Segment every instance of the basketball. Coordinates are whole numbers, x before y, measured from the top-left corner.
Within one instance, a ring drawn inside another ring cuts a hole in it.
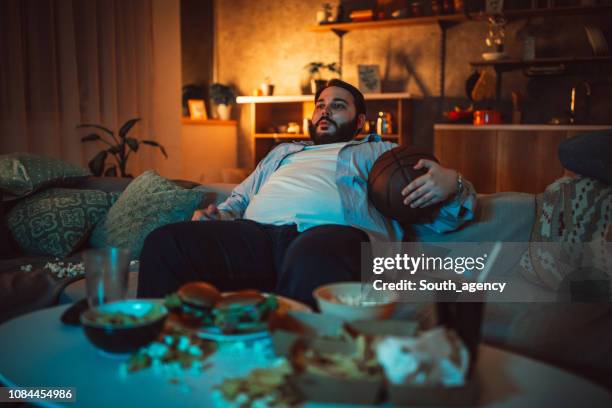
[[[380,156],[373,165],[368,177],[368,192],[369,198],[374,205],[383,215],[401,222],[416,223],[431,220],[438,205],[429,206],[424,208],[413,208],[403,203],[405,197],[400,193],[409,183],[427,172],[426,168],[417,170],[413,168],[420,159],[426,159],[438,162],[435,156],[423,149],[413,146],[398,146]]]

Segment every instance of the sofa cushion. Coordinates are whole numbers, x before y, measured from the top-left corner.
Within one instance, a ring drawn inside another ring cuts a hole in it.
[[[19,255],[19,252],[6,223],[5,213],[4,208],[4,204],[2,200],[2,193],[0,190],[0,259],[6,259],[15,257]]]
[[[106,215],[94,229],[90,241],[91,246],[99,248],[107,246],[113,246],[126,248],[130,250],[133,258],[138,258],[147,235],[157,228],[167,224],[189,220],[202,201],[203,193],[199,191],[187,190],[160,176],[155,171],[147,171],[132,181]]]
[[[195,191],[201,191],[204,195],[203,201],[200,205],[200,208],[206,208],[208,205],[213,204],[217,205],[221,203],[227,199],[231,194],[231,193],[236,186],[236,184],[222,183],[213,183],[209,184],[200,185],[194,188]]]
[[[68,185],[86,177],[91,173],[80,167],[55,158],[45,157],[23,153],[12,153],[5,155],[0,155],[0,190],[5,191],[4,200],[19,198],[32,193],[45,187],[63,185]]]
[[[612,144],[610,141],[612,137],[612,129],[606,130],[583,134],[565,140],[560,143],[558,149],[559,160],[565,168],[577,174],[594,178],[612,185]]]
[[[41,257],[23,256],[0,261],[0,323],[13,317],[57,304],[60,294],[66,286],[79,277],[67,276],[62,277],[53,273],[46,267],[47,263],[53,261],[53,257]],[[77,258],[71,257],[65,261],[78,262]]]
[[[118,197],[120,193],[107,193],[100,191],[57,188],[52,188],[36,193],[21,200],[10,210],[6,218],[13,237],[23,252],[29,255],[47,255],[59,257],[65,257],[75,251],[83,244],[94,226],[106,213]]]

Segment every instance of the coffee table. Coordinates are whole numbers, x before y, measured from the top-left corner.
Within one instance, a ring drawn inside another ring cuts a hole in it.
[[[80,327],[65,326],[58,320],[67,306],[62,305],[22,316],[0,325],[0,381],[9,386],[52,387],[76,387],[76,402],[62,404],[52,403],[40,404],[46,406],[93,407],[166,407],[170,406],[193,407],[225,406],[211,390],[224,378],[243,375],[253,368],[268,365],[274,357],[269,345],[269,339],[260,340],[244,349],[236,345],[227,345],[209,359],[213,366],[199,375],[186,377],[183,384],[174,385],[151,369],[121,377],[119,368],[121,361],[103,354],[90,344]],[[541,362],[482,344],[480,351],[478,369],[483,384],[479,406],[502,408],[507,407],[612,407],[612,393],[582,378]],[[322,406],[307,402],[306,407]]]

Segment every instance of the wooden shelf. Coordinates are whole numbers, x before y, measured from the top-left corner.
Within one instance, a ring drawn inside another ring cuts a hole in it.
[[[451,14],[447,15],[443,15],[416,17],[369,21],[365,22],[349,22],[325,24],[308,27],[309,31],[316,32],[326,32],[334,30],[350,31],[357,30],[361,30],[390,27],[406,26],[411,25],[427,25],[442,22],[458,22],[465,21],[468,19],[465,14]]]
[[[314,95],[277,95],[273,96],[237,96],[237,104],[256,103],[276,103],[299,102],[314,102]],[[364,96],[366,100],[385,100],[408,99],[414,99],[415,97],[409,93],[365,93]]]
[[[508,10],[503,12],[503,16],[509,19],[527,18],[534,17],[546,17],[561,16],[574,15],[597,14],[608,13],[612,12],[612,6],[608,5],[603,6],[582,6],[562,7],[558,7],[534,9]],[[471,14],[471,17],[475,19],[485,19],[489,17],[484,13],[479,13],[477,14]]]
[[[416,25],[424,25],[446,23],[456,23],[473,20],[479,21],[488,19],[489,15],[483,12],[476,12],[474,13],[463,13],[418,17],[378,20],[363,22],[348,22],[324,24],[312,26],[308,27],[308,30],[314,32],[329,32],[333,30],[348,31],[374,29],[392,27]],[[546,17],[570,15],[599,14],[612,12],[612,6],[606,5],[600,6],[588,6],[558,7],[534,9],[507,10],[503,12],[503,16],[509,19],[514,19],[536,17]]]
[[[612,56],[604,56],[602,57],[570,57],[548,58],[540,58],[532,60],[510,59],[505,59],[490,61],[480,61],[470,62],[470,65],[474,67],[483,67],[490,66],[501,72],[515,70],[530,67],[538,67],[568,65],[593,64],[602,63],[612,63]]]
[[[218,125],[227,126],[236,126],[238,121],[234,120],[207,119],[206,120],[198,119],[191,119],[187,117],[181,117],[181,124],[198,125],[209,125],[220,126]]]

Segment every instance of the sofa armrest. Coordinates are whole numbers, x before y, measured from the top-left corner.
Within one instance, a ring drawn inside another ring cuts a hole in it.
[[[434,242],[490,242],[494,241],[511,242],[528,242],[532,227],[535,221],[535,195],[525,193],[505,192],[478,196],[478,204],[474,219],[465,224],[458,230],[442,234],[437,233],[422,226],[414,225],[406,229],[407,241]]]

